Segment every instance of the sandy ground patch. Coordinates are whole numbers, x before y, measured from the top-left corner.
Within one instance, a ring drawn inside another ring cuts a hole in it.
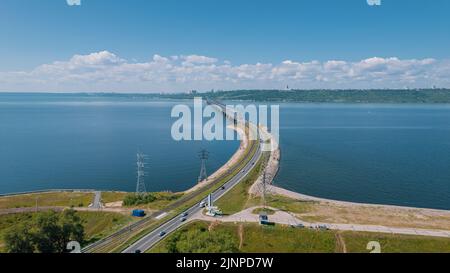
[[[269,191],[273,194],[279,195],[296,200],[307,201],[311,203],[311,209],[306,213],[296,215],[298,219],[305,221],[341,224],[380,225],[402,228],[415,228],[445,230],[450,230],[450,211],[383,205],[364,204],[318,198],[286,190],[275,186],[271,186]],[[266,167],[266,171],[269,181],[272,181],[279,168],[281,153],[280,149],[273,149]],[[256,196],[259,194],[258,188],[263,179],[261,175],[249,190],[250,194]],[[271,136],[271,142],[276,141]],[[267,133],[267,129],[261,128]]]
[[[361,224],[368,225],[377,225],[381,224],[386,226],[395,227],[420,228],[431,229],[437,229],[450,230],[450,212],[437,210],[389,206],[340,203],[332,202],[320,202],[312,204],[310,212],[296,215],[301,219],[308,221],[317,221],[329,223]]]
[[[105,208],[122,208],[123,206],[123,201],[117,201],[115,202],[106,203],[105,205]]]

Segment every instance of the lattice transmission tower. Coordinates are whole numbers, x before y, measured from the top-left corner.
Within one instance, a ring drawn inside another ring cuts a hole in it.
[[[267,205],[267,196],[272,194],[272,186],[269,181],[270,181],[266,170],[264,170],[261,183],[258,186],[258,191],[261,198],[261,204],[265,209]]]
[[[136,194],[141,195],[146,193],[146,188],[144,179],[145,175],[145,160],[146,156],[142,153],[141,152],[137,153],[137,177]]]
[[[206,168],[206,164],[207,160],[209,157],[209,153],[207,150],[203,149],[203,150],[199,152],[199,157],[201,160],[201,167],[200,174],[198,178],[198,182],[201,182],[208,178]]]

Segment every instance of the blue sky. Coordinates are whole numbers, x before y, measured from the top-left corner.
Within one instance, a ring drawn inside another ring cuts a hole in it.
[[[450,0],[382,0],[382,5],[377,7],[369,6],[365,0],[154,0],[82,0],[82,6],[68,6],[65,0],[2,0],[0,11],[0,91],[150,91],[183,91],[189,88],[199,89],[274,88],[290,84],[297,88],[330,88],[334,86],[348,88],[395,87],[420,87],[432,84],[450,87],[447,78],[450,42]],[[207,56],[212,60],[189,63],[191,69],[183,72],[186,56]],[[329,61],[346,62],[330,64],[345,72],[339,75],[325,67]],[[124,83],[123,77],[134,72],[142,74],[138,79]],[[169,59],[162,67],[154,65],[156,55]],[[76,55],[89,59],[81,63],[71,63]],[[148,64],[136,70],[125,70],[136,64]],[[60,78],[64,72],[66,82],[54,83],[54,78]],[[99,80],[94,82],[90,74],[95,68]],[[83,75],[92,81],[77,84],[76,80],[83,80]],[[425,72],[431,74],[424,78],[412,78]],[[373,66],[365,67],[367,59]],[[123,79],[111,79],[113,74]],[[178,69],[169,70],[167,64]],[[353,77],[354,83],[344,77]],[[392,78],[396,74],[403,78]],[[408,71],[399,71],[400,67]],[[212,80],[213,84],[204,83]]]

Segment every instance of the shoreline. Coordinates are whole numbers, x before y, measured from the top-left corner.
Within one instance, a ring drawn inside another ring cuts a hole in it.
[[[271,184],[270,189],[272,192],[282,196],[296,200],[303,201],[317,202],[326,204],[353,207],[380,208],[420,211],[427,212],[446,213],[450,213],[450,209],[441,209],[421,207],[382,204],[346,201],[327,198],[317,197],[286,189],[272,184],[274,179],[280,168],[281,151],[278,144],[276,144],[278,148],[272,150],[266,169]],[[241,140],[239,148],[227,162],[210,176],[207,178],[210,179],[221,175],[229,165],[232,165],[241,155],[248,145],[248,140],[241,128],[230,126],[231,129],[235,129],[240,136]],[[0,194],[0,198],[5,198],[13,196],[39,194],[57,192],[80,192],[93,193],[99,190],[89,189],[49,189],[47,190],[41,190],[10,193]],[[250,195],[258,195],[258,187],[262,180],[262,175],[258,177],[249,190]],[[178,193],[186,194],[208,185],[208,181],[199,183],[184,191]],[[268,135],[273,146],[274,139],[265,127],[260,129]],[[125,192],[120,190],[102,190],[102,192]]]
[[[339,205],[350,206],[368,207],[379,208],[401,209],[406,210],[417,210],[433,212],[439,212],[450,213],[450,210],[442,209],[429,208],[408,206],[395,205],[368,203],[359,202],[343,201],[312,196],[300,193],[285,189],[281,187],[276,186],[272,186],[271,188],[276,194],[284,196],[293,199],[301,201],[319,202],[323,203]]]
[[[202,188],[208,185],[212,180],[213,182],[215,178],[219,177],[228,170],[228,168],[237,162],[242,155],[245,150],[247,149],[249,141],[243,129],[235,126],[228,126],[227,129],[232,129],[236,131],[240,137],[240,144],[238,148],[231,158],[222,166],[212,174],[207,177],[207,179],[196,184],[190,188],[184,191],[179,193],[187,194]]]
[[[440,209],[408,206],[381,204],[357,202],[346,201],[324,198],[308,195],[285,189],[281,187],[273,185],[273,181],[280,168],[281,150],[278,144],[273,144],[275,140],[265,127],[260,129],[268,135],[271,141],[272,145],[276,145],[277,149],[272,149],[269,161],[266,167],[266,171],[269,175],[270,185],[271,183],[270,189],[273,193],[293,199],[301,201],[310,201],[334,205],[353,207],[385,208],[386,209],[409,210],[425,212],[450,213],[450,209]],[[262,174],[249,189],[249,193],[253,195],[258,195],[258,187],[262,180]]]

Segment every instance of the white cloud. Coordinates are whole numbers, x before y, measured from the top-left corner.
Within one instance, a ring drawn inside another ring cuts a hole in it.
[[[155,54],[150,61],[140,62],[125,60],[106,50],[86,55],[76,55],[66,61],[57,61],[50,64],[43,64],[30,71],[4,72],[0,74],[0,91],[31,91],[74,92],[82,91],[151,92],[185,91],[191,89],[205,90],[216,89],[237,89],[242,88],[259,89],[282,88],[287,85],[296,88],[383,88],[426,87],[434,85],[442,87],[450,87],[450,60],[410,59],[403,60],[395,57],[387,58],[375,57],[355,62],[340,60],[302,62],[287,60],[278,64],[262,63],[233,65],[228,61],[219,62],[218,58],[196,55],[166,57]]]
[[[204,64],[209,64],[216,63],[218,60],[215,58],[208,57],[204,56],[196,55],[189,55],[187,56],[181,56],[181,60],[182,58],[184,60],[183,64],[187,65]]]

